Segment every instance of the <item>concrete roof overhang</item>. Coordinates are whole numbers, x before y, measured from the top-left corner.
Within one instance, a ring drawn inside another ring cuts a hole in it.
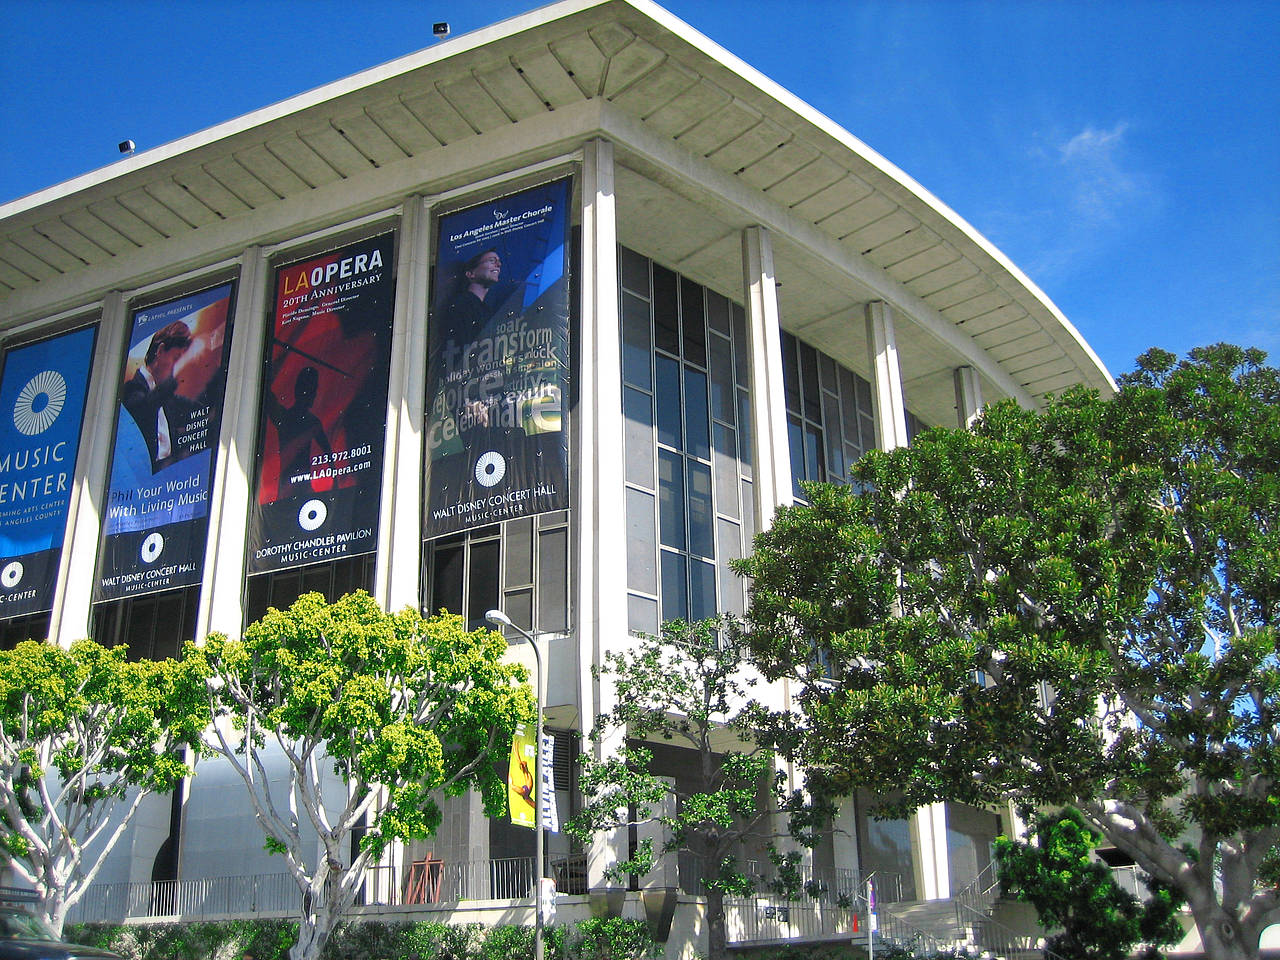
[[[895,166],[825,117],[649,0],[565,0],[354,75],[0,206],[0,330],[88,304],[114,289],[131,289],[239,255],[247,243],[273,243],[395,205],[411,194],[437,195],[517,167],[562,157],[596,135],[616,144],[619,240],[699,281],[741,299],[741,229],[757,223],[771,232],[783,325],[866,375],[863,304],[881,299],[896,307],[898,345],[910,407],[932,423],[952,423],[951,369],[962,364],[978,369],[987,397],[1011,396],[1030,406],[1076,382],[1110,395],[1115,385],[1100,360],[1045,294],[973,228]]]

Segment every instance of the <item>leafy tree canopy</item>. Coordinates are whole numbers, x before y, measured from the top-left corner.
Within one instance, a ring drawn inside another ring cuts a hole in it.
[[[387,614],[367,592],[359,591],[330,604],[320,594],[306,594],[286,610],[272,609],[237,641],[214,634],[202,646],[187,646],[184,659],[191,685],[205,691],[214,722],[205,738],[204,748],[230,762],[243,779],[269,849],[282,855],[303,894],[303,924],[293,960],[316,958],[335,922],[355,897],[366,866],[380,855],[389,841],[429,837],[440,823],[439,795],[479,789],[491,816],[501,812],[506,793],[492,760],[506,753],[516,721],[533,719],[533,699],[522,667],[501,661],[507,645],[501,635],[483,629],[467,632],[459,616],[442,614],[425,620],[413,609]],[[282,762],[288,771],[287,797],[271,789],[272,773]],[[348,863],[352,837],[360,829],[360,854]],[[318,837],[324,853],[313,867],[311,852]],[[344,786],[338,791],[324,789],[334,778]]]
[[[800,679],[798,757],[842,788],[902,789],[902,808],[945,799],[987,804],[1009,796],[1034,804],[1074,804],[1089,823],[1157,879],[1184,893],[1212,957],[1256,957],[1259,936],[1280,904],[1280,789],[1280,643],[1276,629],[1280,581],[1280,378],[1261,351],[1222,345],[1195,350],[1184,361],[1160,350],[1145,354],[1112,401],[1075,389],[1034,412],[1004,401],[990,406],[970,431],[929,431],[908,449],[868,453],[855,467],[855,488],[809,487],[810,504],[783,510],[739,569],[754,578],[748,637],[765,674]]]
[[[172,790],[189,771],[176,747],[197,737],[203,722],[191,701],[182,699],[173,661],[128,663],[124,647],[106,648],[84,639],[65,649],[47,642],[24,641],[11,650],[0,651],[0,845],[15,871],[41,894],[41,910],[54,929],[60,931],[67,912],[82,896],[147,794]]]
[[[1046,948],[1065,960],[1126,960],[1137,943],[1147,944],[1143,960],[1160,960],[1160,947],[1180,942],[1185,934],[1176,914],[1184,901],[1178,893],[1154,880],[1146,879],[1150,897],[1143,902],[1119,884],[1108,867],[1091,854],[1102,838],[1075,809],[1069,809],[1036,817],[1029,843],[998,837],[995,850],[1002,889],[1033,906],[1044,929],[1062,931],[1048,938]]]

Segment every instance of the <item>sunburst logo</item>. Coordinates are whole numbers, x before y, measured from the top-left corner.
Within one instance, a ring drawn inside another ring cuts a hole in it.
[[[46,370],[35,375],[19,392],[13,411],[13,423],[23,435],[32,436],[42,433],[53,425],[60,413],[65,402],[67,390],[66,381],[56,370]]]

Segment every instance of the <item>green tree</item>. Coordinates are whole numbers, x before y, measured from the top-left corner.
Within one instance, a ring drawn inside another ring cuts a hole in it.
[[[585,808],[566,828],[580,840],[631,825],[649,825],[666,837],[658,848],[652,835],[641,841],[631,859],[615,864],[607,873],[614,882],[652,870],[659,856],[678,853],[692,854],[700,866],[707,902],[709,957],[715,960],[725,957],[725,894],[747,894],[755,888],[756,878],[748,874],[740,858],[745,843],[753,842],[762,848],[781,838],[772,828],[774,815],[804,808],[798,796],[787,792],[784,774],[774,768],[774,754],[759,737],[767,716],[748,694],[755,681],[736,647],[722,642],[725,623],[714,619],[692,624],[676,621],[665,624],[660,637],[646,636],[632,650],[608,653],[598,675],[612,677],[617,706],[597,719],[592,735],[597,740],[625,736],[624,746],[600,760],[584,755],[580,781]],[[690,752],[675,784],[653,771],[653,751],[647,742],[669,743]],[[809,840],[799,829],[795,839]]]
[[[129,663],[124,647],[106,648],[84,639],[65,649],[47,642],[25,641],[12,650],[0,651],[0,846],[17,875],[32,885],[40,897],[40,913],[60,933],[69,908],[78,902],[95,878],[105,858],[129,826],[142,800],[152,792],[170,792],[188,772],[177,747],[197,728],[179,714],[172,661]]]
[[[811,505],[783,510],[739,569],[753,577],[750,644],[766,675],[799,678],[800,759],[843,787],[902,788],[902,809],[942,799],[987,803],[1011,796],[1030,804],[1069,805],[1153,877],[1184,894],[1211,958],[1257,957],[1259,936],[1280,907],[1280,678],[1277,606],[1280,601],[1280,379],[1261,351],[1219,345],[1196,350],[1184,361],[1160,350],[1147,353],[1110,402],[1076,389],[1032,412],[1008,402],[991,405],[970,431],[929,431],[906,449],[868,453],[856,467],[857,490],[810,487]]]
[[[291,960],[315,960],[338,919],[353,902],[365,870],[391,841],[431,836],[442,814],[434,796],[478,789],[491,816],[502,811],[506,793],[492,760],[506,753],[515,722],[532,718],[533,701],[523,668],[501,662],[507,645],[500,635],[486,630],[466,632],[460,617],[444,614],[425,620],[411,609],[390,615],[361,590],[330,604],[319,594],[306,594],[284,612],[273,608],[237,641],[213,634],[203,646],[187,645],[184,660],[193,684],[205,690],[214,721],[205,737],[205,749],[229,762],[243,780],[269,849],[282,855],[302,894],[302,922]],[[285,797],[272,791],[269,771],[282,760],[289,774]],[[349,858],[353,834],[361,830],[358,856]]]
[[[1029,843],[999,836],[994,847],[1003,891],[1035,907],[1042,928],[1063,930],[1047,940],[1047,949],[1067,960],[1126,960],[1135,944],[1146,943],[1145,960],[1160,960],[1160,947],[1180,943],[1185,932],[1176,917],[1184,899],[1170,888],[1152,880],[1146,881],[1152,897],[1143,902],[1116,882],[1111,870],[1091,854],[1103,837],[1072,808],[1035,817]]]

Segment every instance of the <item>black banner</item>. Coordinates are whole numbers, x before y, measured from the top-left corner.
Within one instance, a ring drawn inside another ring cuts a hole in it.
[[[51,610],[64,535],[96,335],[92,326],[7,351],[0,386],[0,620]]]
[[[260,420],[256,510],[251,525],[249,567],[250,574],[375,552],[379,512],[394,298],[394,236],[388,233],[277,270],[274,318],[267,352],[264,394]]]
[[[563,400],[568,369],[570,180],[560,180],[442,217],[439,222],[435,297],[429,323],[429,352],[426,391],[426,497],[423,537],[431,538],[481,525],[568,508],[568,432]]]
[[[135,312],[122,377],[111,477],[94,600],[105,601],[201,583],[208,525],[209,495],[224,398],[234,285],[230,283]]]

